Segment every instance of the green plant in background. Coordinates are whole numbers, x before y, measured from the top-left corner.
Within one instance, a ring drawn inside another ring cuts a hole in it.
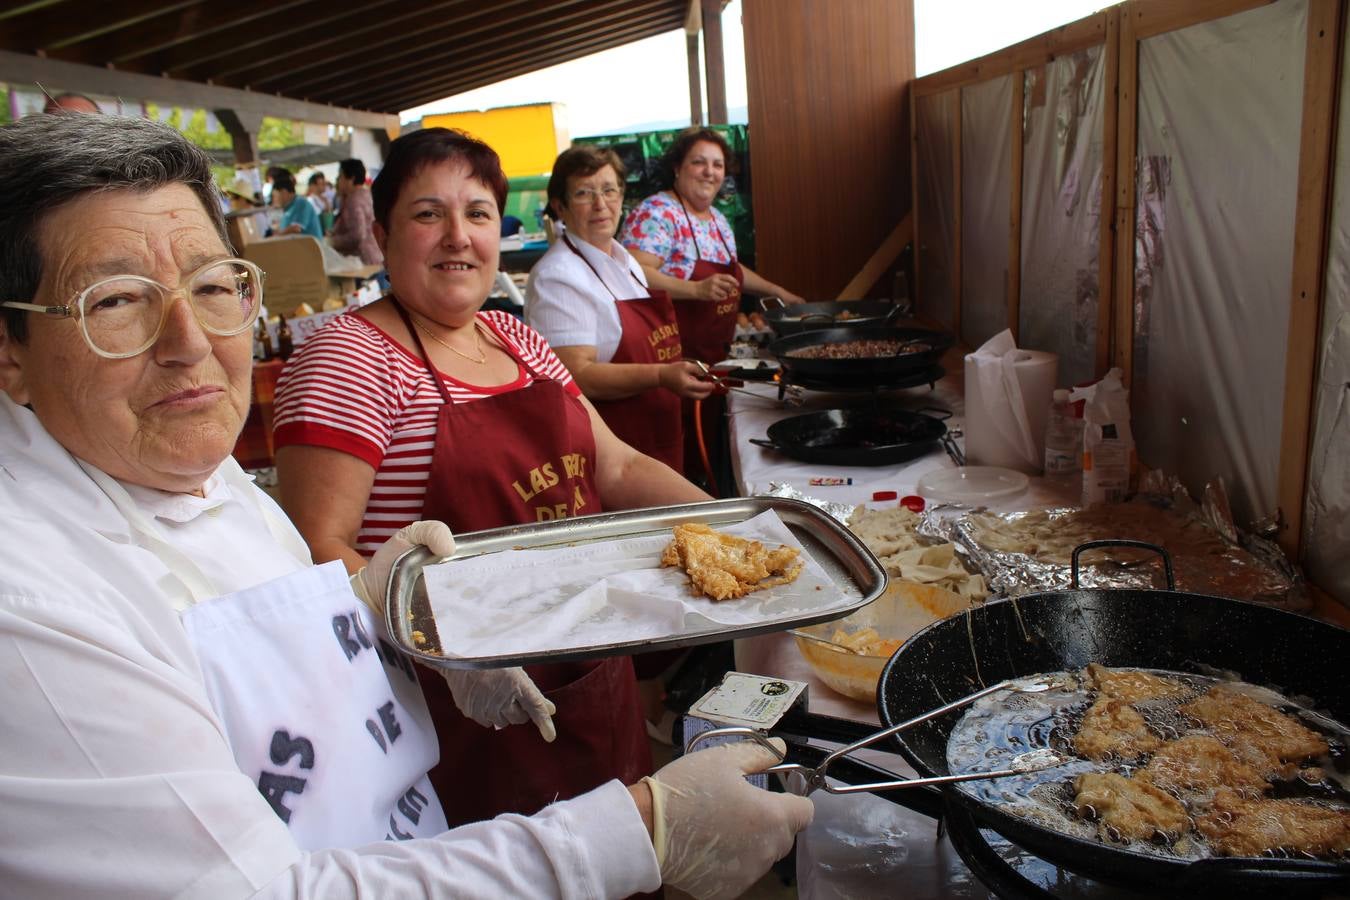
[[[213,132],[208,130],[206,111],[202,109],[193,110],[185,118],[183,109],[175,107],[169,110],[163,121],[181,132],[196,145],[207,150],[231,150],[233,146],[231,137],[223,127],[219,127]],[[257,139],[259,153],[296,146],[303,144],[303,132],[301,126],[292,120],[269,117],[264,117]],[[213,165],[212,170],[219,184],[228,185],[235,177],[235,166]],[[160,116],[162,107],[152,103],[146,103],[146,116],[157,120]]]
[[[0,125],[8,124],[11,120],[10,112],[9,93],[9,87],[5,84],[0,84]]]

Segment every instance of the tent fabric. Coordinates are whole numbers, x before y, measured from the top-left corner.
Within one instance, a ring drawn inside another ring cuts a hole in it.
[[[1132,381],[1134,432],[1141,461],[1177,475],[1195,493],[1216,476],[1225,479],[1239,524],[1274,513],[1276,506],[1287,341],[1308,0],[1285,1],[1143,40],[1139,50],[1134,369]]]
[[[1350,605],[1350,500],[1350,50],[1343,61],[1323,317],[1315,393],[1314,416],[1304,520],[1305,531],[1303,564],[1310,579],[1342,602]]]
[[[1009,256],[1013,74],[966,87],[962,92],[962,219],[962,249],[960,339],[972,349],[1008,327],[1007,277]]]
[[[955,321],[954,295],[955,221],[954,196],[953,145],[955,138],[954,91],[918,97],[915,108],[916,128],[918,133],[916,166],[917,174],[916,199],[919,228],[919,284],[916,301],[916,313],[941,327],[952,328]]]
[[[1103,146],[1105,55],[1099,46],[1068,55],[1025,73],[1021,272],[1018,343],[1023,348],[1057,353],[1060,385],[1072,385],[1095,378],[1099,299],[1099,232]]]

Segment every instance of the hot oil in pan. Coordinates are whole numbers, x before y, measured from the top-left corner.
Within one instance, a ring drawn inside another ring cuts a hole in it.
[[[1010,758],[1031,750],[1049,748],[1077,757],[1073,740],[1097,694],[1076,671],[1038,676],[1054,686],[1042,693],[997,693],[974,703],[950,733],[947,751],[948,765],[953,774],[1002,768]],[[956,786],[980,801],[1053,830],[1085,840],[1102,841],[1097,822],[1079,815],[1075,808],[1075,779],[1081,774],[1112,772],[1128,777],[1139,772],[1150,756],[1129,760],[1109,758],[1100,762],[1079,758],[1064,766],[1000,779],[967,782]],[[1272,781],[1266,799],[1293,799],[1340,810],[1350,810],[1350,728],[1272,691],[1242,682],[1222,680],[1225,688],[1238,690],[1291,716],[1322,736],[1331,748],[1328,755],[1312,760],[1289,779]],[[1133,703],[1152,734],[1164,742],[1185,736],[1213,734],[1178,710],[1222,679],[1156,670],[1134,669],[1181,683],[1185,691],[1174,696]],[[1158,836],[1151,840],[1124,840],[1107,828],[1107,840],[1122,849],[1188,860],[1219,856],[1194,827],[1173,842]],[[1183,795],[1191,812],[1203,808],[1203,794],[1193,792]]]

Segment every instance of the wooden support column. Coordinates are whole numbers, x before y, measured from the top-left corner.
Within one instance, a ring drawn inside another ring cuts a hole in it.
[[[1134,26],[1134,17],[1128,14],[1121,18],[1119,40],[1118,117],[1116,172],[1115,227],[1115,316],[1111,357],[1113,364],[1121,368],[1126,386],[1131,383],[1134,325],[1135,283],[1135,225],[1136,209],[1138,85],[1138,40]]]
[[[240,166],[256,164],[258,160],[257,136],[260,131],[263,117],[262,112],[231,109],[215,109],[214,114],[232,139],[236,165]]]
[[[1012,124],[1010,135],[1011,152],[1008,265],[1005,292],[1009,328],[1015,340],[1019,334],[1020,310],[1021,246],[1023,182],[1025,103],[1025,70],[1013,73]]]
[[[962,88],[951,91],[954,109],[952,151],[953,185],[952,183],[954,245],[952,249],[952,296],[953,314],[952,331],[960,343],[963,299],[963,202],[962,179],[963,117]]]
[[[696,33],[686,35],[687,47],[688,74],[690,105],[690,125],[698,125],[703,123],[702,88],[699,60],[699,39]]]
[[[701,0],[705,65],[708,103],[708,120],[710,124],[725,124],[728,119],[721,19],[721,0]]]
[[[1115,201],[1117,145],[1119,64],[1121,49],[1120,6],[1106,10],[1106,36],[1104,44],[1104,92],[1102,154],[1101,214],[1099,218],[1097,343],[1094,369],[1098,377],[1104,376],[1110,365],[1113,299],[1116,295],[1116,221],[1110,213]]]
[[[1277,540],[1291,557],[1298,560],[1303,541],[1303,517],[1314,404],[1316,400],[1316,376],[1320,327],[1322,322],[1328,218],[1331,203],[1338,88],[1340,81],[1340,35],[1344,26],[1340,0],[1311,0],[1309,6],[1295,228],[1282,430],[1277,497],[1282,527]]]

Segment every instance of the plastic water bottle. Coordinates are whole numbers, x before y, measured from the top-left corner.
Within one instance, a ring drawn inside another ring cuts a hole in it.
[[[1080,476],[1083,447],[1083,436],[1082,421],[1074,416],[1069,390],[1057,389],[1054,393],[1046,430],[1045,443],[1044,474],[1047,479],[1063,483]]]

